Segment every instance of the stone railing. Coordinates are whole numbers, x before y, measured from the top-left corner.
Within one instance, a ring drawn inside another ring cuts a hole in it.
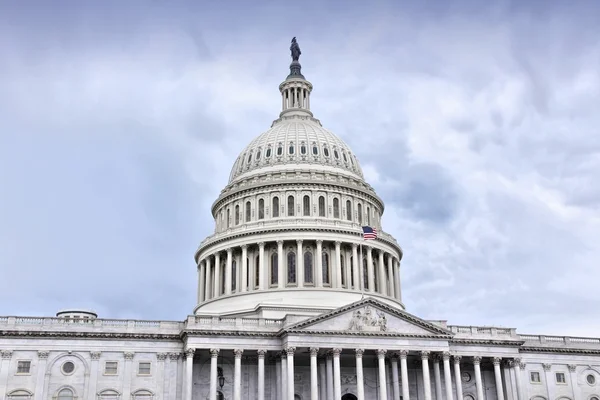
[[[258,330],[263,331],[278,331],[285,326],[285,319],[256,318],[254,317],[225,317],[196,315],[192,315],[187,318],[185,329],[192,330],[230,330],[234,329],[237,331],[241,330],[254,331]]]
[[[600,348],[600,338],[580,337],[558,336],[536,335],[523,334],[519,337],[525,341],[524,346],[554,347],[590,348]]]
[[[456,326],[450,325],[446,328],[450,330],[459,338],[496,338],[500,340],[507,340],[514,339],[519,340],[519,337],[516,332],[515,328],[488,327],[470,326]]]
[[[117,332],[130,333],[173,334],[179,334],[184,326],[184,322],[169,321],[132,320],[106,319],[68,318],[44,317],[29,317],[10,316],[6,317],[0,317],[0,330],[11,331],[45,331],[58,332],[62,331],[73,332],[104,332],[113,333]]]

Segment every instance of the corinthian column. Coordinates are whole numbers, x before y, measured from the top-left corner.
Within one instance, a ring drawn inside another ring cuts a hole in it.
[[[316,250],[315,259],[317,268],[316,275],[316,283],[317,287],[323,287],[323,279],[322,252],[322,240],[317,240],[316,243]]]
[[[388,290],[387,295],[391,297],[395,297],[395,278],[393,266],[393,257],[389,253],[387,259],[388,281]]]
[[[516,358],[513,360],[513,364],[517,389],[517,400],[525,400],[522,392],[521,381],[521,367],[520,369],[521,360],[520,358]],[[574,373],[572,366],[573,365],[569,365],[569,370]],[[576,382],[573,379],[572,382]]]
[[[357,248],[359,246],[353,242],[352,246],[352,250],[353,282],[354,284],[353,288],[354,290],[358,290],[360,289],[359,272],[359,264]]]
[[[408,371],[407,364],[407,360],[408,350],[402,350],[399,352],[400,360],[401,377],[402,383],[402,400],[410,400],[409,397]]]
[[[218,373],[217,362],[220,349],[210,349],[211,358],[210,377],[210,381],[209,400],[217,400],[217,376],[218,378],[217,371]]]
[[[333,354],[334,389],[334,399],[341,399],[341,384],[340,361],[340,357],[341,349],[335,347],[332,352]]]
[[[341,288],[342,286],[342,281],[341,258],[341,242],[336,240],[335,245],[335,261],[334,265],[335,271],[335,287],[337,288]]]
[[[391,359],[392,376],[393,398],[395,400],[400,400],[400,388],[399,384],[398,367],[398,354],[394,354],[394,355]]]
[[[264,242],[260,242],[258,243],[259,247],[259,265],[258,269],[259,275],[258,280],[259,278],[259,290],[264,290],[265,288],[265,261],[264,248],[265,244]]]
[[[297,284],[299,288],[303,287],[304,286],[304,282],[305,276],[304,278],[303,257],[303,244],[302,246],[303,241],[301,240],[297,240],[297,256],[296,260],[297,272]]]
[[[451,375],[450,364],[450,352],[444,352],[442,356],[443,358],[444,376],[446,396],[446,400],[453,400],[453,395]]]
[[[374,292],[374,280],[373,267],[372,248],[369,246],[364,246],[367,251],[367,271],[368,287],[368,291]]]
[[[461,372],[460,368],[461,356],[456,355],[453,357],[454,361],[454,368],[455,376],[456,392],[457,400],[463,400],[462,381]]]
[[[241,400],[241,360],[243,352],[243,349],[235,349],[234,352],[234,400]]]
[[[228,247],[227,252],[226,266],[225,275],[225,294],[229,296],[232,292],[232,249]]]
[[[38,351],[38,363],[35,396],[36,399],[43,399],[43,393],[45,384],[44,380],[46,373],[46,368],[47,360],[49,355],[49,351]],[[90,370],[90,386],[92,386],[92,380],[95,387],[97,375],[97,369],[98,357],[94,361],[94,356],[95,352],[92,352],[92,362]]]
[[[355,350],[356,354],[356,365],[357,387],[357,400],[365,400],[364,393],[364,385],[363,368],[362,357],[365,350],[360,348]]]
[[[422,351],[421,353],[423,376],[424,396],[425,400],[431,400],[432,398],[431,393],[431,389],[430,374],[428,360],[430,352],[428,351]]]
[[[278,260],[278,288],[283,289],[285,286],[284,261],[283,252],[283,240],[278,240],[277,242],[278,248],[277,252]]]
[[[186,353],[186,370],[185,377],[184,400],[192,400],[193,376],[193,360],[195,349],[193,348],[188,348],[185,353]]]
[[[266,350],[260,349],[258,351],[258,395],[257,400],[264,400],[265,388],[265,366],[264,359],[265,361]]]
[[[88,388],[88,398],[93,400],[96,396],[97,390],[96,391],[97,383],[97,379],[99,371],[98,364],[102,353],[97,351],[93,351],[89,353],[91,357],[90,378],[90,382]],[[44,359],[43,371],[38,369],[38,382],[36,386],[36,399],[43,399],[47,398],[43,395],[44,382],[44,378],[43,376],[40,378],[39,373],[43,372],[45,376],[45,371],[46,361],[48,357],[48,352],[38,352],[39,357],[40,355],[40,360]],[[40,380],[42,385],[40,388]],[[39,393],[39,398],[37,397]]]
[[[435,386],[436,396],[436,400],[441,400],[442,398],[442,387],[441,383],[440,366],[440,358],[438,354],[435,354],[433,358],[433,367]]]
[[[294,378],[294,359],[295,347],[289,347],[286,349],[287,357],[287,381],[288,397],[287,395],[288,400],[294,400],[295,389]]]
[[[282,390],[280,399],[286,399],[288,391],[287,386],[288,375],[287,374],[287,354],[284,350],[280,355],[281,357],[281,392]]]
[[[214,282],[213,298],[219,297],[221,288],[221,273],[220,254],[218,251],[215,255]]]
[[[379,292],[384,295],[388,294],[387,293],[386,283],[387,285],[386,278],[384,262],[384,256],[383,251],[379,250],[379,260],[378,264],[379,274]]]
[[[384,349],[378,349],[377,352],[378,360],[379,382],[379,399],[387,399],[387,384],[386,380],[385,361],[385,356],[387,351]]]
[[[200,261],[197,268],[198,276],[197,300],[197,303],[200,304],[204,299],[204,279],[205,275],[206,263],[204,260],[200,260]]]
[[[320,348],[310,347],[310,365],[311,387],[311,400],[318,400],[319,395],[318,390],[318,378],[317,359],[317,355]]]
[[[474,356],[473,359],[474,369],[476,381],[477,400],[484,400],[481,373],[480,365],[482,357],[478,356]]]
[[[499,357],[494,357],[493,360],[494,371],[496,387],[497,395],[497,399],[500,400],[504,400],[503,386],[502,381],[500,366],[501,360],[503,360]]]
[[[211,297],[211,268],[212,270],[211,263],[211,257],[213,256],[208,256],[205,260],[206,265],[205,272],[205,280],[204,301],[208,301]]]

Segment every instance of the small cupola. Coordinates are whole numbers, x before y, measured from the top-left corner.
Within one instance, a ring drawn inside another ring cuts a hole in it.
[[[290,73],[284,82],[280,84],[279,89],[282,96],[282,111],[279,116],[292,114],[314,116],[310,110],[310,94],[313,88],[312,84],[305,79],[301,72],[301,66],[299,59],[301,52],[295,37],[293,37],[290,48],[292,60],[290,67]]]

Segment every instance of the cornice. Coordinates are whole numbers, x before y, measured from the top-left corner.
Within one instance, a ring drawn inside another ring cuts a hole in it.
[[[55,331],[24,331],[18,330],[12,331],[8,330],[0,331],[0,337],[19,337],[52,338],[73,338],[96,339],[121,339],[144,340],[178,341],[182,340],[180,334],[154,334],[146,333],[124,332],[77,332]]]
[[[551,347],[527,346],[523,346],[520,348],[520,352],[525,353],[545,353],[568,354],[577,354],[596,355],[600,355],[600,349],[565,348]]]
[[[364,336],[369,337],[379,337],[408,338],[434,340],[447,341],[451,339],[453,335],[433,335],[415,334],[396,332],[376,332],[354,331],[324,331],[318,330],[284,329],[278,333],[278,336],[283,337],[292,334],[316,335],[335,336],[347,336],[360,337]]]
[[[241,337],[260,337],[277,338],[279,331],[275,332],[261,331],[251,331],[229,330],[216,330],[212,331],[206,330],[184,330],[181,336],[183,340],[186,337],[197,337],[218,336]]]
[[[289,226],[281,226],[265,228],[261,230],[245,231],[236,232],[229,235],[224,235],[206,243],[202,243],[195,253],[194,257],[197,265],[200,253],[218,244],[236,239],[258,235],[263,235],[271,233],[296,232],[316,232],[325,233],[344,234],[355,237],[358,241],[362,240],[362,233],[341,228],[329,227],[314,227],[316,226],[307,227],[296,225],[291,225]],[[370,245],[380,242],[388,245],[397,250],[399,254],[396,255],[399,260],[402,260],[403,253],[402,249],[398,243],[387,239],[384,235],[379,235],[377,239],[373,241]]]
[[[477,345],[496,346],[500,346],[521,347],[525,342],[521,340],[512,340],[492,339],[466,338],[459,338],[453,337],[449,344],[456,344]]]

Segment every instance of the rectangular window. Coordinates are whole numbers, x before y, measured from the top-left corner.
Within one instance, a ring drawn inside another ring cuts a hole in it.
[[[530,381],[533,383],[539,383],[541,382],[540,373],[538,372],[530,372]]]
[[[18,361],[17,368],[17,374],[28,374],[30,373],[31,361]]]
[[[139,362],[138,367],[138,374],[141,375],[150,375],[151,373],[151,363],[149,362]]]
[[[566,378],[565,374],[561,372],[557,372],[556,375],[556,383],[561,384],[566,384]]]
[[[104,374],[107,375],[117,375],[118,371],[118,362],[114,361],[107,361],[105,364]]]

